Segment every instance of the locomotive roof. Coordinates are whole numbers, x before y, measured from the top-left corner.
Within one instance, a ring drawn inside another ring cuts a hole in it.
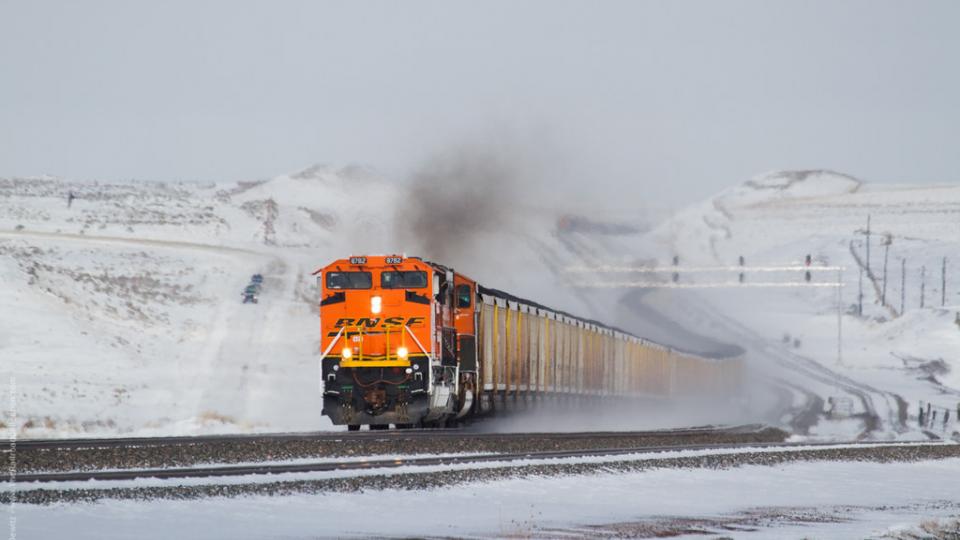
[[[717,343],[713,350],[695,351],[685,347],[664,344],[635,334],[622,329],[596,320],[578,316],[562,310],[552,308],[541,303],[514,295],[501,290],[487,287],[477,283],[478,291],[482,295],[529,306],[535,309],[550,312],[579,322],[583,324],[590,325],[612,332],[618,333],[684,353],[709,358],[719,359],[742,355],[746,351],[737,345]],[[415,259],[441,272],[451,271],[456,272],[453,268],[415,256],[401,256],[405,259]]]

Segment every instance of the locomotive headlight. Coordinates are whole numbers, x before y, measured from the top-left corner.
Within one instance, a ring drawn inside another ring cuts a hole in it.
[[[340,367],[339,364],[335,364],[332,366],[332,370],[334,371],[338,371]]]
[[[343,359],[350,359],[352,356],[352,349],[349,347],[344,347],[341,355]]]
[[[410,368],[406,368],[405,371],[406,374],[410,374],[414,371]]]
[[[407,358],[408,354],[408,349],[402,346],[397,349],[397,356],[402,359],[403,359]]]
[[[374,314],[378,314],[381,312],[382,304],[382,298],[379,296],[371,296],[371,312]]]

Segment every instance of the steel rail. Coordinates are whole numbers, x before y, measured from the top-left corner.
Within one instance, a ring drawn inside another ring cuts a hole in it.
[[[18,484],[25,483],[70,482],[130,480],[149,478],[162,479],[204,478],[362,470],[407,467],[448,466],[462,464],[472,464],[587,457],[597,457],[636,454],[653,454],[677,451],[759,449],[794,449],[814,451],[831,450],[838,446],[845,448],[944,446],[952,443],[926,441],[920,442],[902,442],[876,441],[849,443],[759,443],[753,442],[657,446],[506,453],[474,455],[456,455],[433,457],[384,459],[284,464],[252,464],[220,466],[65,472],[19,474],[11,480]]]
[[[716,434],[747,434],[764,430],[768,427],[760,424],[747,424],[734,426],[709,426],[675,429],[640,431],[561,432],[539,433],[511,432],[506,433],[484,432],[475,432],[459,428],[402,430],[354,432],[310,432],[159,437],[95,438],[73,439],[23,439],[0,441],[0,452],[9,451],[10,444],[15,443],[18,451],[32,449],[56,450],[71,449],[219,444],[288,442],[303,441],[309,442],[354,441],[363,442],[455,438],[492,439],[528,439],[545,440],[599,438],[627,438]]]

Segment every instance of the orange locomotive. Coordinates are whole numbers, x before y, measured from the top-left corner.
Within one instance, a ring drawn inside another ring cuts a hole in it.
[[[324,413],[336,424],[355,430],[365,423],[375,429],[445,424],[470,415],[510,408],[543,398],[610,399],[654,399],[737,395],[745,368],[740,351],[709,356],[676,350],[609,326],[483,286],[450,268],[413,257],[391,256],[358,256],[336,261],[316,272],[319,276]]]
[[[418,259],[399,256],[358,256],[338,260],[317,271],[321,293],[321,367],[324,384],[324,412],[336,425],[348,425],[352,431],[366,423],[376,430],[394,424],[400,427],[428,424],[442,424],[469,411],[475,391],[477,364],[476,323],[476,282],[448,268]]]

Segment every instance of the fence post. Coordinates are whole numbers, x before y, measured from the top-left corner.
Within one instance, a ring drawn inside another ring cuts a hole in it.
[[[922,400],[920,403],[918,419],[918,423],[920,427],[925,427],[924,421],[925,413],[924,408]],[[960,407],[960,404],[958,404],[958,407]]]
[[[740,255],[739,258],[739,265],[741,268],[738,278],[740,283],[744,283],[745,279],[743,268],[745,264],[745,260],[744,256]]]
[[[674,255],[672,262],[675,270],[679,266],[679,256]],[[672,282],[677,283],[679,279],[679,273],[676,271],[674,271],[672,275]]]

